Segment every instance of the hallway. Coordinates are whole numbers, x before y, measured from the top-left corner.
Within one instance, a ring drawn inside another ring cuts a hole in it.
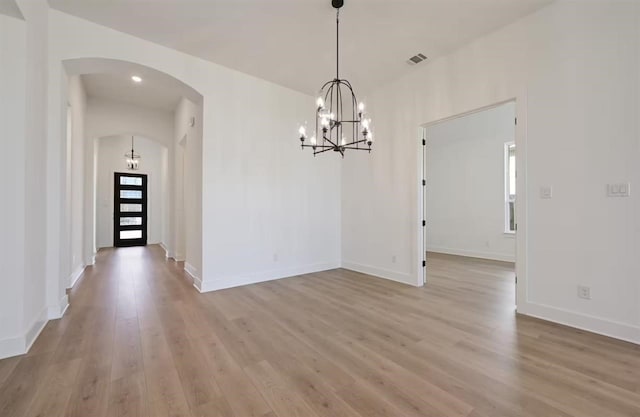
[[[514,316],[512,274],[501,264],[465,259],[463,263],[445,256],[430,258],[430,284],[423,288],[414,288],[340,269],[199,295],[178,263],[166,260],[159,246],[100,250],[95,267],[89,268],[71,293],[71,306],[63,318],[48,324],[28,354],[0,361],[0,413],[1,417],[50,416],[102,417],[107,416],[196,416],[275,417],[470,416],[477,417],[516,416],[636,417],[640,415],[640,347],[634,345],[529,318]]]

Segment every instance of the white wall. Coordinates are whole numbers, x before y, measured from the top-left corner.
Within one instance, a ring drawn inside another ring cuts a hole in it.
[[[68,209],[69,217],[67,221],[69,229],[70,240],[69,244],[70,252],[67,256],[66,273],[69,277],[68,287],[72,286],[79,277],[85,265],[84,252],[84,159],[86,137],[85,136],[85,119],[87,99],[83,84],[79,76],[71,76],[68,80],[68,101],[71,113],[71,145],[67,152],[69,159],[67,174],[70,192],[68,196]]]
[[[0,295],[0,358],[20,353],[25,349],[24,332],[24,315],[23,310],[24,300],[25,242],[24,235],[25,219],[24,215],[25,199],[25,145],[26,113],[25,93],[26,87],[26,23],[18,19],[0,15],[0,92],[0,124],[4,133],[0,136],[0,145],[3,151],[0,166],[0,182],[4,195],[0,210]]]
[[[573,2],[561,1],[494,33],[480,39],[446,57],[416,68],[415,72],[378,90],[368,101],[377,134],[376,150],[371,157],[355,158],[343,167],[343,262],[416,285],[421,282],[420,257],[418,162],[420,125],[517,97],[517,134],[518,157],[518,219],[518,311],[640,343],[640,264],[637,256],[640,245],[640,193],[634,193],[628,198],[606,198],[606,183],[629,182],[640,185],[638,122],[639,118],[640,46],[638,5],[627,2]],[[577,284],[591,286],[592,301],[577,299]],[[540,186],[552,185],[554,196],[549,200],[540,199]],[[391,250],[398,254],[397,264],[391,263]]]
[[[124,154],[131,149],[131,137],[127,135],[118,135],[100,138],[98,142],[97,187],[97,213],[96,218],[97,248],[113,247],[114,193],[114,172],[127,172]],[[133,173],[147,175],[147,244],[162,244],[163,219],[167,210],[166,204],[166,190],[162,181],[167,175],[164,163],[166,148],[154,141],[140,136],[135,136],[135,152],[141,155],[140,169]]]
[[[201,285],[202,253],[202,127],[202,114],[200,106],[183,97],[175,110],[174,131],[174,163],[175,169],[174,182],[175,196],[173,200],[175,211],[174,221],[175,227],[175,259],[185,260],[185,268],[196,280],[196,285]],[[192,117],[195,123],[191,126]]]
[[[50,38],[52,43],[49,66],[50,80],[58,79],[63,60],[85,57],[101,57],[125,60],[158,69],[190,85],[204,96],[202,127],[202,255],[201,267],[197,274],[203,280],[196,285],[204,291],[335,267],[340,264],[340,203],[339,192],[342,161],[337,158],[316,158],[300,151],[296,139],[298,123],[313,117],[313,98],[185,54],[180,53],[52,10],[50,14]],[[51,145],[60,147],[64,144],[56,133],[61,122],[61,108],[52,98],[50,111],[59,117],[50,117]],[[59,95],[58,87],[52,82],[49,93],[53,96]]]
[[[511,102],[497,107],[427,127],[426,174],[427,185],[426,189],[427,251],[515,262],[515,234],[505,234],[505,171],[504,144],[515,140],[515,104]]]
[[[128,103],[93,97],[89,97],[87,107],[87,137],[97,138],[111,135],[128,134],[132,132],[147,137],[152,138],[166,147],[171,148],[173,141],[173,112],[139,106]]]
[[[25,73],[26,79],[25,100],[26,108],[24,146],[25,165],[24,178],[25,207],[23,212],[25,220],[24,235],[24,288],[23,323],[24,339],[27,345],[34,339],[48,318],[58,318],[67,304],[63,280],[56,279],[60,276],[60,264],[58,254],[48,250],[49,247],[59,247],[63,241],[59,234],[54,233],[62,220],[59,212],[49,212],[43,201],[51,196],[52,190],[48,188],[51,179],[47,174],[47,168],[55,164],[58,168],[62,167],[64,156],[54,150],[50,153],[47,144],[47,119],[48,115],[47,100],[47,74],[41,70],[47,66],[48,33],[47,4],[45,0],[18,0],[18,4],[26,22],[26,62]],[[57,133],[63,134],[65,129],[60,129]]]

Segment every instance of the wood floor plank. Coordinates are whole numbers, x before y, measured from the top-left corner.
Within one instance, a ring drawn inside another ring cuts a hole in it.
[[[211,367],[212,375],[216,380],[220,386],[226,400],[236,416],[255,417],[260,417],[271,411],[271,407],[267,404],[252,382],[239,365],[228,352],[218,338],[213,333],[203,341],[202,346],[203,351],[207,357]]]
[[[112,381],[110,388],[107,412],[107,417],[150,417],[154,416],[150,412],[147,397],[145,378],[144,373],[140,372],[139,373],[129,374],[121,377]]]
[[[5,417],[12,417],[25,416],[38,392],[39,385],[46,376],[51,359],[51,354],[43,354],[30,357],[27,359],[24,357],[20,360],[2,386],[0,386],[0,416]]]
[[[254,382],[257,388],[278,417],[317,417],[317,415],[305,401],[299,396],[294,388],[288,383],[272,368],[268,362],[264,361],[245,368],[245,371]]]
[[[81,363],[81,359],[77,358],[66,362],[60,362],[50,365],[44,380],[44,384],[40,387],[35,399],[26,415],[30,417],[63,416],[66,410],[72,393],[72,388],[75,382]]]
[[[0,417],[51,416],[98,417],[125,416],[164,417],[535,417],[640,417],[640,346],[516,314],[513,264],[428,253],[428,285],[418,289],[342,268],[200,295],[194,288],[182,264],[166,259],[162,248],[152,246],[102,250],[70,294],[72,304],[63,318],[47,324],[29,354],[0,361]]]

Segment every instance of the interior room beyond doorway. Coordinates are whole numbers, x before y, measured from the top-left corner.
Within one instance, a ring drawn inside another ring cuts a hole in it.
[[[509,102],[500,105],[430,125],[425,128],[426,143],[424,161],[424,172],[426,181],[424,206],[425,232],[424,236],[427,260],[427,283],[432,274],[447,275],[446,271],[458,271],[450,276],[476,274],[479,281],[490,279],[511,283],[511,297],[514,293],[516,250],[516,149],[515,141],[516,113],[515,102]]]

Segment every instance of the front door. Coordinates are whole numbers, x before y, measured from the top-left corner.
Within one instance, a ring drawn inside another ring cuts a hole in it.
[[[142,174],[122,173],[115,172],[114,177],[114,247],[139,246],[147,245],[147,175]]]

